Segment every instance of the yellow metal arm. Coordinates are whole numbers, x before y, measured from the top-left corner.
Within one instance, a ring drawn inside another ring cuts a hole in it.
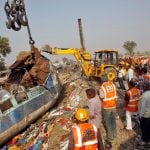
[[[89,68],[91,65],[90,66],[91,62],[91,56],[88,52],[84,51],[83,53],[82,49],[74,48],[56,48],[56,47],[52,50],[53,49],[46,51],[45,52],[55,55],[67,55],[69,54],[74,55],[75,58],[77,62],[82,69],[83,71],[86,75],[86,76],[90,76],[91,72],[89,75],[89,70],[90,70]]]
[[[57,54],[55,55],[64,54],[62,55],[69,54],[75,54],[75,52],[79,52],[79,49],[75,48],[54,48],[52,52],[52,54]]]

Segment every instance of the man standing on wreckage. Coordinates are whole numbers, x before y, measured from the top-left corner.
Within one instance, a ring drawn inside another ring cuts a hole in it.
[[[105,148],[107,149],[111,149],[113,144],[114,144],[116,136],[116,101],[117,97],[116,92],[116,87],[113,82],[113,80],[114,78],[110,76],[109,78],[108,75],[105,75],[105,80],[100,87],[99,94],[100,98],[102,102],[102,113],[106,129],[106,139]]]

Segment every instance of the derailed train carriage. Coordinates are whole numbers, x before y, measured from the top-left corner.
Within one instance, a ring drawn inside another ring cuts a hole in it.
[[[52,63],[47,58],[40,54],[39,50],[36,48],[32,48],[31,52],[26,56],[16,61],[10,68],[11,72],[7,80],[2,86],[0,90],[0,145],[1,145],[19,132],[26,127],[49,109],[56,103],[61,91],[61,84],[55,69],[53,67]]]

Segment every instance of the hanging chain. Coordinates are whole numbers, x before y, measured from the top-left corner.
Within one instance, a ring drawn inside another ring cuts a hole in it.
[[[25,8],[24,0],[22,0],[22,3],[24,7],[24,11],[25,19],[27,22],[27,27],[29,39],[29,44],[33,47],[34,47],[35,41],[32,39],[31,32],[29,25],[27,16]]]
[[[27,29],[29,37],[29,44],[33,47],[34,47],[34,43],[35,43],[33,39],[32,38],[30,29],[27,16],[25,9],[25,7],[24,0],[11,0],[11,2],[8,1],[10,0],[7,0],[4,7],[5,12],[7,17],[6,26],[9,29],[13,29],[14,31],[18,31],[20,30],[22,26],[27,26]]]

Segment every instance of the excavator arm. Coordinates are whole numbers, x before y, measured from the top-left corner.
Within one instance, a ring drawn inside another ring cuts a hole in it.
[[[69,54],[74,56],[77,62],[82,69],[86,76],[89,76],[87,77],[91,76],[92,71],[90,71],[90,68],[93,68],[89,66],[91,66],[91,56],[88,52],[84,51],[84,53],[81,49],[75,48],[58,48],[54,47],[56,48],[48,50],[42,50],[45,52],[49,53],[53,55],[69,55]]]
[[[57,48],[55,47],[52,52],[51,54],[59,55],[62,54],[63,55],[70,54],[74,55],[77,51],[80,51],[76,48]]]

